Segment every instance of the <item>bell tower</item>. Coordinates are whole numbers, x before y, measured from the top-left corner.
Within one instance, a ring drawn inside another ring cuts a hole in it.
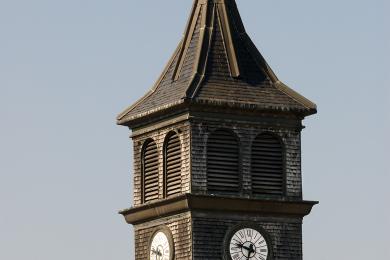
[[[302,119],[317,112],[316,105],[281,82],[264,59],[247,34],[234,0],[195,0],[183,37],[159,79],[146,95],[118,116],[118,124],[131,128],[134,151],[134,199],[132,208],[121,211],[127,223],[135,226],[135,260],[283,260],[302,260],[302,220],[317,202],[303,200],[302,194],[301,143]]]

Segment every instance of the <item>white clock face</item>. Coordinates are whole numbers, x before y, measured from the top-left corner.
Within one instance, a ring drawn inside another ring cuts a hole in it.
[[[231,237],[229,251],[230,249],[230,256],[232,260],[268,260],[269,250],[266,240],[260,232],[254,229],[250,228],[244,228],[239,230]]]
[[[169,240],[166,234],[162,232],[157,232],[154,236],[151,243],[150,252],[150,260],[170,260],[171,258],[171,254],[172,254]]]

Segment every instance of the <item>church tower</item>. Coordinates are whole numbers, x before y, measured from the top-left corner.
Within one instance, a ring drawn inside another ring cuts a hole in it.
[[[127,222],[135,226],[135,260],[302,260],[302,220],[317,202],[302,200],[301,139],[302,121],[305,117],[316,113],[316,105],[281,82],[268,65],[245,31],[235,0],[195,0],[183,38],[157,82],[145,96],[118,116],[118,124],[131,128],[134,145],[134,199],[132,208],[121,211]]]

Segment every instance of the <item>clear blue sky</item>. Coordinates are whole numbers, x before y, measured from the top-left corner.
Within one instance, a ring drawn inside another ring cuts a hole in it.
[[[133,259],[132,230],[116,212],[130,206],[132,153],[128,130],[115,125],[115,116],[145,93],[156,80],[181,37],[192,0],[148,1],[122,0],[0,0],[0,260]],[[254,1],[238,0],[239,7],[249,33],[280,79],[318,104],[320,113],[305,121],[306,128],[303,133],[304,197],[322,202],[304,222],[304,259],[327,260],[333,259],[382,260],[390,259],[390,190],[389,186],[390,122],[390,4],[388,0],[330,0],[324,1],[302,0],[260,0]]]

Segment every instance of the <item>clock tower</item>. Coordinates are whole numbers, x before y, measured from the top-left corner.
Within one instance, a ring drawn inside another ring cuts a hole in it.
[[[135,260],[302,260],[302,220],[317,202],[303,200],[302,194],[301,143],[302,119],[317,112],[316,105],[281,82],[269,66],[247,34],[234,0],[195,0],[183,37],[159,79],[148,93],[118,116],[118,124],[131,128],[134,151],[134,199],[132,207],[121,212],[128,224],[135,225]]]

